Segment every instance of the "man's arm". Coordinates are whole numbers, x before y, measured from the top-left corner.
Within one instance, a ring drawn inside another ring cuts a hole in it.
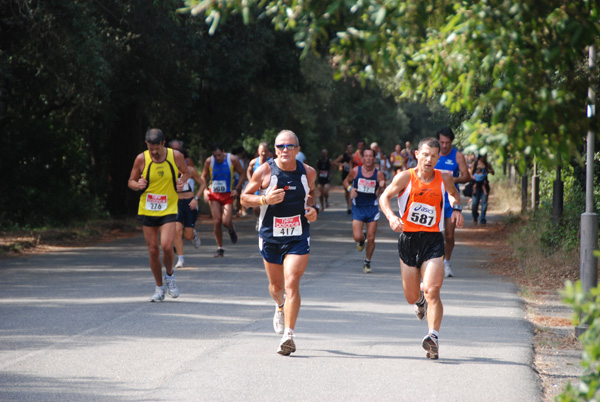
[[[206,183],[204,179],[198,172],[194,167],[188,165],[188,171],[190,175],[190,178],[194,179],[199,185],[198,189],[194,195],[194,197],[190,202],[190,208],[193,209],[197,208],[199,203],[199,198],[203,192],[204,188],[206,187]]]
[[[240,161],[239,160],[236,156],[232,155],[231,160],[233,164],[235,172],[239,173],[239,178],[237,186],[234,190],[239,194],[241,194],[241,190],[245,181],[245,177],[246,173],[243,168]]]
[[[307,176],[307,180],[309,185],[309,195],[307,201],[308,206],[305,215],[306,219],[310,222],[316,221],[318,213],[318,211],[315,207],[315,199],[316,199],[314,195],[315,183],[317,175],[315,169],[308,165],[304,164]]]
[[[145,161],[143,153],[140,153],[136,158],[133,165],[128,182],[128,187],[133,190],[136,191],[144,190],[147,186],[147,181],[142,177]]]
[[[450,203],[453,207],[453,211],[452,215],[450,219],[456,223],[456,227],[463,228],[464,218],[462,214],[462,209],[459,192],[454,184],[454,179],[450,173],[442,173],[442,176],[446,190],[448,193]]]
[[[350,193],[351,198],[355,198],[357,194],[356,189],[352,187],[352,184],[351,184],[358,173],[357,172],[358,168],[353,168],[346,177],[343,182],[343,185],[346,190]]]
[[[210,165],[211,157],[208,157],[205,162],[202,174],[202,178],[203,178],[205,183],[205,187],[203,193],[204,199],[208,204],[208,193],[209,187],[208,189],[208,184],[210,181],[209,175],[210,169]]]
[[[384,172],[378,171],[377,179],[379,184],[378,194],[377,195],[378,197],[382,194],[386,187],[386,181]]]
[[[181,191],[184,187],[184,183],[189,179],[190,175],[188,171],[187,164],[185,163],[185,159],[182,153],[176,150],[173,150],[174,159],[177,167],[181,176],[177,180],[177,191]]]
[[[391,207],[390,200],[406,188],[410,180],[410,171],[403,171],[393,177],[394,178],[390,184],[384,191],[379,198],[379,204],[382,211],[388,220],[390,227],[396,232],[403,232],[403,225],[401,219],[393,211]]]
[[[253,174],[251,179],[241,195],[240,200],[242,205],[246,207],[256,207],[264,205],[270,205],[282,202],[286,192],[280,188],[276,188],[263,195],[256,195],[255,193],[259,191],[262,187],[263,182],[265,178],[269,178],[271,173],[271,169],[268,163],[264,163],[256,169],[256,170]]]
[[[459,171],[460,173],[459,177],[455,178],[454,179],[454,183],[468,183],[471,179],[466,162],[464,155],[459,151],[457,151],[456,156],[456,160],[459,167]]]
[[[251,160],[246,171],[246,175],[248,182],[250,182],[253,172],[253,168],[256,162],[257,158]]]

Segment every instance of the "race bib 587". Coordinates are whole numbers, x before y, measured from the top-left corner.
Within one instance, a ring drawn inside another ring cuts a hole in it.
[[[436,223],[437,213],[435,207],[426,204],[415,202],[413,202],[410,206],[408,217],[409,220],[416,224],[422,225],[428,227],[432,227]]]

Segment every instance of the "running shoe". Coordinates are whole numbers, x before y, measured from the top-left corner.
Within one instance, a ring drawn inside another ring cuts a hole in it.
[[[176,284],[174,274],[172,274],[170,278],[167,276],[165,276],[165,280],[167,287],[167,293],[170,297],[175,298],[179,297],[179,290]]]
[[[150,298],[150,302],[162,302],[164,299],[164,292],[161,288],[157,286],[155,290],[155,291],[154,295]]]
[[[435,360],[439,359],[439,353],[438,339],[429,334],[424,337],[422,343],[422,347],[427,351],[426,356],[428,359]]]
[[[184,265],[184,261],[182,259],[178,259],[178,260],[174,268],[182,268]]]
[[[235,233],[235,229],[231,228],[233,229],[229,229],[229,234],[232,244],[236,244],[238,240],[238,237],[236,231]]]
[[[444,260],[444,277],[452,277],[454,276],[452,271],[450,261],[448,261]]]
[[[196,230],[194,228],[193,234],[194,232],[194,237],[192,241],[195,248],[199,248],[200,244],[201,246],[201,241],[197,234]]]
[[[428,305],[426,301],[425,302],[422,306],[420,306],[417,304],[414,305],[414,310],[416,315],[419,320],[424,320],[427,315],[427,311]]]
[[[359,242],[357,242],[357,249],[359,252],[363,250],[365,246],[366,236],[367,235],[363,233],[363,240],[362,240]]]
[[[274,331],[278,334],[283,334],[284,332],[285,326],[284,317],[284,313],[283,309],[278,306],[276,306],[275,315],[274,313],[273,321],[273,325]]]
[[[214,257],[224,257],[224,250],[225,249],[219,248],[214,255]]]
[[[282,337],[277,353],[282,354],[280,355],[288,356],[292,353],[296,351],[296,347],[294,341],[294,337],[293,333],[289,332]]]
[[[371,273],[372,271],[371,267],[370,266],[370,262],[366,262],[365,260],[363,267],[364,274],[365,273]]]

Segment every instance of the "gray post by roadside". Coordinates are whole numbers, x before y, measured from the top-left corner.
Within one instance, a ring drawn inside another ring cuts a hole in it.
[[[586,211],[581,215],[580,246],[580,276],[583,290],[587,293],[593,288],[597,286],[598,280],[597,276],[598,266],[598,259],[594,256],[594,252],[598,247],[598,221],[597,214],[593,212],[594,139],[594,133],[591,128],[587,134],[586,180]],[[593,81],[590,73],[590,85],[588,91],[588,102],[587,115],[590,119],[595,117],[595,92],[593,88]],[[589,49],[589,65],[591,73],[595,67],[596,63],[596,55],[595,46],[591,45]],[[575,329],[576,336],[581,335],[588,327],[588,323],[582,322]]]

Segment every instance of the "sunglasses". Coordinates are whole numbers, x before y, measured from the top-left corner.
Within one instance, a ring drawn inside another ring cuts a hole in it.
[[[299,146],[295,144],[278,144],[274,146],[280,150],[288,149],[289,150],[293,150],[297,148]]]

